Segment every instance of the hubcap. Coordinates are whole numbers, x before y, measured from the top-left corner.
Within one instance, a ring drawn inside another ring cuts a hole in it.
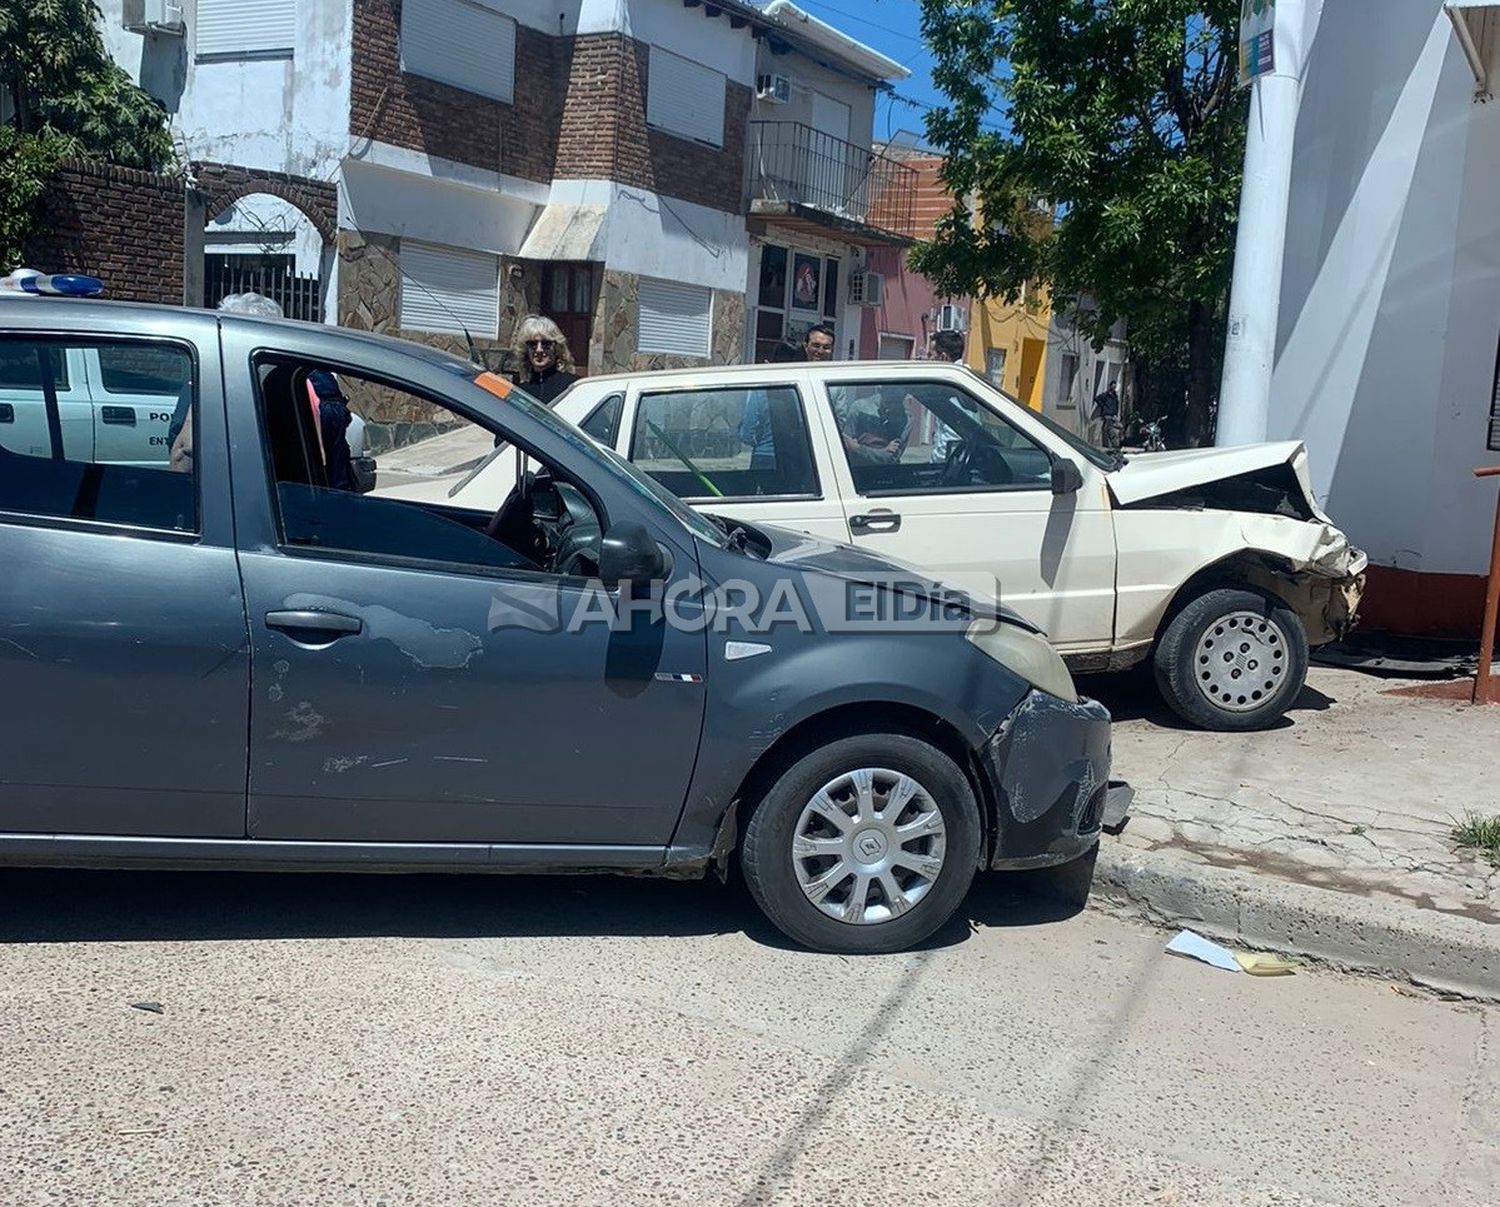
[[[882,923],[905,914],[928,893],[943,868],[946,846],[946,830],[942,815],[929,793],[912,777],[891,770],[866,768],[843,774],[822,787],[800,813],[792,843],[793,864],[801,891],[823,912],[841,921],[862,925]]]
[[[1217,707],[1232,712],[1247,712],[1259,707],[1280,689],[1289,671],[1289,651],[1285,633],[1276,622],[1254,612],[1240,611],[1223,615],[1205,631],[1198,644],[1194,660],[1196,682],[1207,699]]]

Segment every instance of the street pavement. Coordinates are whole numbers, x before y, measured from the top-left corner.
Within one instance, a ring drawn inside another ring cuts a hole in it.
[[[982,877],[959,918],[922,952],[882,958],[830,957],[787,949],[734,886],[637,880],[24,872],[0,876],[0,1198],[14,1204],[800,1203],[1173,1204],[1475,1204],[1500,1202],[1500,1062],[1496,1007],[1438,1000],[1403,986],[1309,969],[1277,980],[1227,973],[1165,955],[1162,931],[1018,894],[1018,878]]]

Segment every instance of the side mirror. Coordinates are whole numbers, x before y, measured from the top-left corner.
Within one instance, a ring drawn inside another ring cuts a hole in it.
[[[1051,490],[1054,495],[1066,495],[1075,493],[1082,488],[1084,481],[1082,473],[1075,462],[1069,459],[1059,458],[1053,462],[1051,469]]]
[[[622,521],[611,526],[602,538],[599,556],[600,579],[607,588],[624,584],[645,584],[665,578],[669,568],[667,555],[644,526],[636,522]]]

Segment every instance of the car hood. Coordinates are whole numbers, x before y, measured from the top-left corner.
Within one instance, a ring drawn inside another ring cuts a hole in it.
[[[755,529],[770,541],[772,548],[765,560],[769,563],[822,574],[847,581],[871,585],[886,585],[905,593],[963,603],[976,619],[1001,620],[1033,632],[1042,632],[1037,627],[997,600],[991,579],[989,589],[979,581],[938,581],[927,571],[898,560],[877,555],[857,547],[771,524],[756,524]]]
[[[1305,445],[1297,440],[1224,447],[1132,454],[1124,466],[1107,474],[1110,489],[1115,501],[1122,506],[1138,503],[1186,489],[1285,464],[1290,466],[1302,488],[1307,504],[1314,515],[1325,523],[1331,522],[1318,506],[1312,492]]]

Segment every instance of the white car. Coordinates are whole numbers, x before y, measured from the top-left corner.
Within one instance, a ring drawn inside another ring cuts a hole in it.
[[[190,364],[177,349],[102,342],[85,347],[57,345],[44,364],[39,354],[0,351],[0,436],[8,449],[34,456],[49,456],[52,439],[45,402],[45,373],[57,398],[62,454],[72,461],[139,467],[163,466],[168,462],[172,441],[182,417],[176,413],[184,384],[184,367]],[[355,413],[346,434],[358,490],[365,491],[375,485],[375,463],[366,453],[366,421]]]
[[[1303,445],[1284,443],[1122,456],[1099,450],[960,367],[936,362],[830,362],[693,369],[586,378],[560,397],[554,409],[701,510],[755,524],[775,524],[860,545],[971,590],[976,574],[993,575],[1000,600],[1046,631],[1076,672],[1119,670],[1151,658],[1162,695],[1182,717],[1206,729],[1241,730],[1265,727],[1291,706],[1305,682],[1309,647],[1333,641],[1353,625],[1367,561],[1312,499]],[[476,510],[497,508],[516,479],[515,453],[503,447],[467,472],[396,490]]]

